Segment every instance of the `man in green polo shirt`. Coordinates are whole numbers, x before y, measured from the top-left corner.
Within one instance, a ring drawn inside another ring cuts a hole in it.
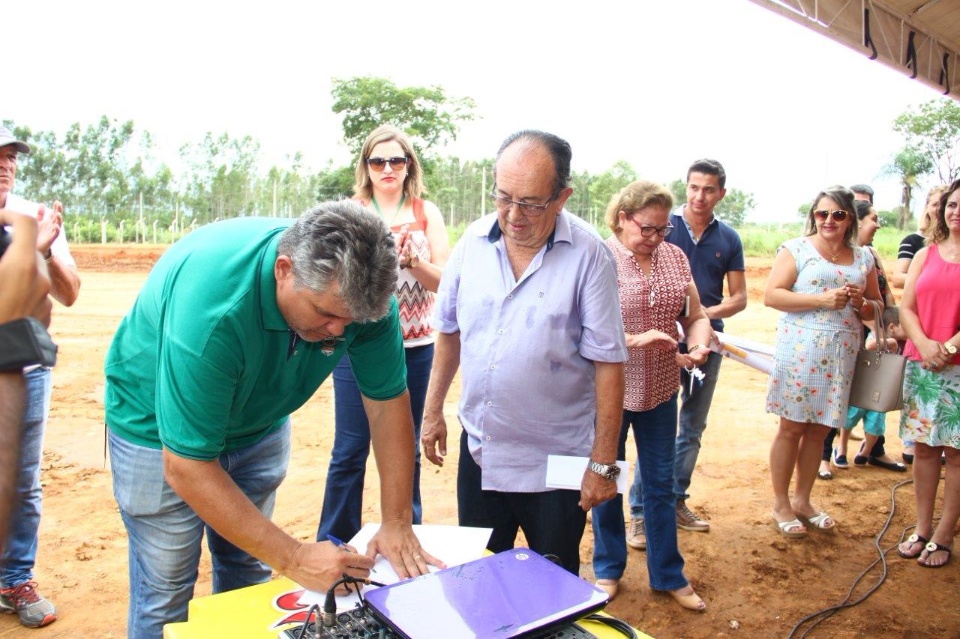
[[[169,249],[155,266],[129,314],[121,322],[106,357],[106,415],[115,494],[129,538],[130,599],[127,635],[137,639],[161,639],[165,623],[185,620],[196,580],[202,535],[206,532],[212,557],[214,593],[268,581],[273,568],[309,589],[323,591],[344,574],[366,578],[378,552],[386,556],[401,577],[425,574],[428,564],[443,565],[421,548],[411,528],[414,440],[398,312],[392,294],[396,286],[397,254],[390,232],[379,218],[351,201],[322,204],[295,220],[240,218],[199,228]],[[365,555],[344,551],[329,542],[309,543],[296,540],[270,522],[277,488],[285,475],[290,449],[290,414],[308,400],[345,353],[349,353],[366,404],[382,487],[382,526]]]

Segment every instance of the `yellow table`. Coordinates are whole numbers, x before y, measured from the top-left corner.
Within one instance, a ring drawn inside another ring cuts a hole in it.
[[[188,621],[164,626],[164,639],[213,639],[224,637],[235,639],[276,639],[280,631],[301,623],[305,618],[308,608],[298,604],[303,589],[289,579],[281,578],[273,581],[225,593],[196,598],[189,603]],[[619,633],[602,624],[581,620],[580,625],[590,632],[603,639],[623,638]],[[651,639],[647,634],[636,631],[640,639]]]

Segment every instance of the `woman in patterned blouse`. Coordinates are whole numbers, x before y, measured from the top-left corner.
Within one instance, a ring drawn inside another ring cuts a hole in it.
[[[677,399],[681,367],[690,368],[704,364],[715,336],[701,304],[686,256],[679,248],[662,240],[673,230],[668,218],[674,201],[669,191],[658,184],[638,180],[616,193],[606,211],[606,222],[614,233],[607,241],[616,261],[621,306],[628,348],[623,418],[617,457],[625,460],[625,445],[629,429],[633,426],[637,452],[637,466],[642,478],[647,567],[651,588],[671,595],[682,607],[697,611],[705,610],[705,602],[698,596],[683,573],[684,561],[678,549],[673,475],[678,418]],[[598,585],[614,597],[626,565],[627,554],[622,499],[620,495],[594,508],[592,520],[595,534],[594,569]],[[689,353],[682,354],[677,350],[681,338],[678,321],[685,333]]]

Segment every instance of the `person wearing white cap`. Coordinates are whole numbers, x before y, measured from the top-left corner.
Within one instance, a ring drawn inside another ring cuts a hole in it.
[[[12,514],[9,531],[0,560],[0,612],[18,615],[22,625],[30,627],[46,626],[56,620],[56,607],[38,593],[33,573],[37,553],[42,494],[40,482],[40,466],[43,436],[49,410],[52,387],[50,368],[38,366],[24,372],[28,395],[21,424],[20,455],[17,491],[19,500]],[[56,201],[50,210],[13,194],[19,155],[31,153],[29,145],[19,139],[7,128],[0,126],[0,209],[31,216],[38,220],[37,249],[45,260],[50,280],[50,295],[64,306],[71,306],[77,298],[80,282],[62,227],[62,205]]]

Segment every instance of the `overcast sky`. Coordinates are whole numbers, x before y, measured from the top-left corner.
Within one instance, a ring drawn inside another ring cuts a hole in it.
[[[940,96],[936,91],[746,0],[593,0],[589,2],[492,0],[479,3],[409,0],[402,2],[186,2],[88,1],[53,2],[35,0],[8,3],[3,12],[8,60],[0,118],[61,135],[73,121],[86,126],[105,114],[151,132],[168,163],[183,143],[199,141],[206,131],[258,138],[268,163],[300,150],[312,167],[352,161],[340,138],[340,123],[331,110],[331,79],[367,75],[386,77],[403,86],[441,85],[449,95],[474,98],[480,120],[465,125],[452,152],[467,160],[491,157],[507,134],[526,127],[545,129],[571,141],[575,170],[604,171],[620,159],[630,162],[642,177],[666,183],[684,176],[689,163],[702,156],[721,160],[728,173],[728,187],[754,193],[757,206],[751,220],[795,219],[796,208],[833,183],[871,182],[878,191],[877,206],[887,210],[899,204],[899,185],[880,174],[904,143],[891,129],[892,120],[903,111]]]

